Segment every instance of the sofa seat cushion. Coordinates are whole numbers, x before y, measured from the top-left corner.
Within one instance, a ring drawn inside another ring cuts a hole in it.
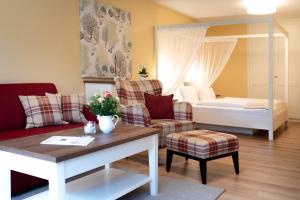
[[[233,152],[238,151],[239,146],[239,142],[237,136],[230,134],[215,131],[207,130],[196,130],[178,133],[169,134],[166,141],[167,145],[167,149],[173,151],[190,155],[199,158],[204,159],[221,155]]]
[[[26,129],[19,129],[3,131],[0,131],[0,141],[6,140],[23,137],[30,136],[34,135],[47,133],[57,131],[73,128],[76,128],[84,125],[80,123],[76,124],[73,124],[61,125],[45,127],[36,128]]]
[[[159,148],[163,148],[166,147],[166,138],[167,134],[179,132],[194,130],[196,127],[196,123],[192,121],[184,120],[163,119],[156,119],[151,121],[152,122],[150,126],[151,127],[161,129],[161,130],[159,133]]]

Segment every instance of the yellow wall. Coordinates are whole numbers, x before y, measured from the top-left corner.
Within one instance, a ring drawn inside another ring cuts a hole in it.
[[[81,78],[80,71],[79,8],[79,0],[7,0],[1,1],[0,12],[0,83],[35,82],[53,82],[57,85],[59,92],[69,93],[83,91],[83,82]],[[138,74],[138,64],[143,64],[149,69],[150,77],[154,77],[154,37],[153,28],[157,25],[177,23],[188,23],[195,20],[154,4],[151,0],[102,0],[104,2],[122,9],[130,11],[132,15],[132,50],[133,78],[137,80]]]
[[[221,74],[212,86],[216,94],[220,94],[222,96],[243,97],[247,97],[247,92],[248,88],[247,83],[248,78],[247,55],[247,39],[239,39],[235,48],[222,73]],[[226,26],[210,27],[207,32],[207,36],[229,35],[233,35],[246,34],[247,32],[247,25],[228,25]]]
[[[138,64],[144,64],[150,72],[150,78],[155,78],[154,55],[155,57],[154,46],[154,26],[168,24],[182,24],[186,23],[195,22],[192,18],[187,17],[153,3],[151,0],[102,0],[102,2],[108,3],[111,5],[130,11],[132,16],[132,44],[133,42],[132,50],[133,72],[133,80],[138,78]]]
[[[80,58],[79,45],[79,4],[77,0],[7,0],[1,1],[0,12],[0,83],[28,82],[54,82],[60,91],[71,92],[83,89],[82,84],[79,67]]]

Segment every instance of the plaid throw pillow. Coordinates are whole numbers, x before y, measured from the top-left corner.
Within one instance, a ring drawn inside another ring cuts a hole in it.
[[[65,124],[68,122],[64,122],[62,118],[62,114],[57,97],[53,96],[54,97],[38,96],[19,96],[19,98],[23,106],[25,113],[27,117],[26,122],[26,129],[30,128],[47,126],[63,124]]]
[[[84,101],[84,96],[80,94],[63,95],[59,94],[54,94],[46,93],[46,96],[56,96],[59,100],[59,104],[61,108],[63,117],[63,120],[72,123],[78,123],[87,122],[87,121],[82,113],[83,109]]]

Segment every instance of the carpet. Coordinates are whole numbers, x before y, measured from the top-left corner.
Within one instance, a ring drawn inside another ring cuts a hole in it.
[[[143,186],[120,198],[119,200],[215,200],[219,198],[224,191],[224,189],[205,185],[198,183],[189,182],[176,179],[164,176],[159,176],[159,194],[156,196],[151,196],[149,190],[150,192],[149,183]],[[21,195],[13,197],[12,200],[20,200],[24,199],[33,195],[44,191],[48,189],[48,187],[42,187]]]
[[[156,196],[151,196],[149,192],[149,183],[120,198],[119,200],[214,200],[219,198],[224,191],[224,189],[205,185],[198,183],[189,182],[176,179],[164,176],[159,176],[159,194]]]

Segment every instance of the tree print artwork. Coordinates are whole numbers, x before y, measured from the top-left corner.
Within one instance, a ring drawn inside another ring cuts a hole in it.
[[[98,0],[80,0],[80,22],[81,64],[81,73],[83,78],[113,78],[117,76],[124,78],[131,78],[131,35],[131,13],[105,4]]]

